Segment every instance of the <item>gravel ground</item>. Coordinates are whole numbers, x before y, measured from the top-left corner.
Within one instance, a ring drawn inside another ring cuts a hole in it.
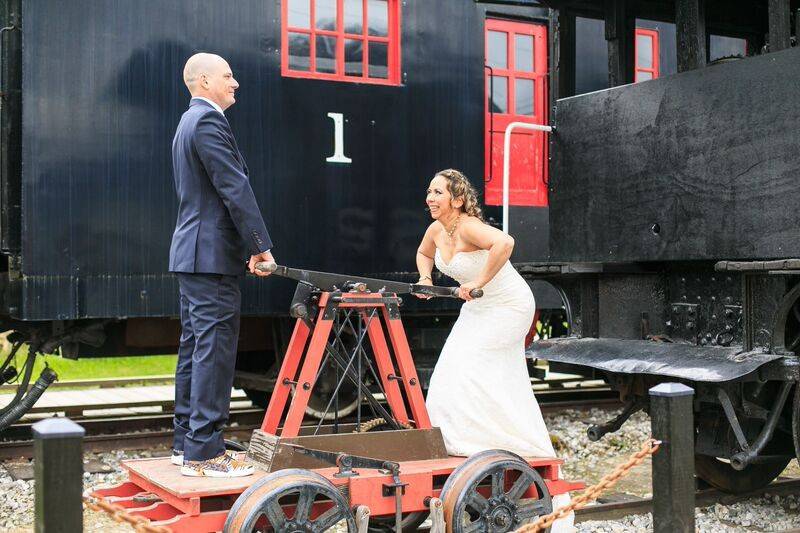
[[[610,414],[605,410],[595,409],[590,411],[568,411],[545,417],[559,455],[565,459],[563,474],[568,479],[580,479],[591,485],[641,447],[641,443],[649,436],[650,421],[642,412],[636,415],[618,432],[593,443],[584,435],[589,423],[606,420]],[[729,505],[718,504],[697,510],[697,529],[702,532],[724,533],[736,531],[779,531],[800,527],[800,495],[766,495],[761,497]],[[33,481],[13,480],[4,465],[0,467],[0,490],[5,496],[0,504],[0,531],[14,533],[31,532],[33,521]],[[166,449],[149,452],[117,452],[85,455],[86,460],[106,464],[114,470],[110,473],[84,474],[84,486],[88,488],[100,484],[115,483],[125,478],[118,465],[122,459],[147,457],[169,453]],[[584,522],[577,525],[578,532],[639,532],[652,531],[652,518],[648,515],[626,517],[617,521],[595,522]],[[610,490],[644,497],[650,495],[650,462],[646,461]],[[93,533],[112,533],[133,531],[128,525],[115,523],[104,514],[86,510],[84,517],[85,531]],[[794,460],[784,474],[800,478],[800,470]],[[341,528],[336,528],[336,533],[345,531]]]

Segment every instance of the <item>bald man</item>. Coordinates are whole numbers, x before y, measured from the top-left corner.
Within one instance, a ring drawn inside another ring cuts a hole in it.
[[[228,418],[240,322],[240,282],[246,266],[253,273],[260,276],[267,275],[253,268],[258,261],[274,261],[270,251],[272,244],[248,179],[248,170],[224,113],[234,102],[238,85],[227,62],[218,55],[203,53],[190,57],[184,68],[184,81],[192,97],[188,109],[181,118],[172,145],[174,179],[179,202],[177,220],[171,244],[169,269],[176,274],[179,283],[181,334],[176,372],[173,464],[180,465],[182,475],[229,478],[252,474],[252,467],[235,460],[225,452],[222,430]]]

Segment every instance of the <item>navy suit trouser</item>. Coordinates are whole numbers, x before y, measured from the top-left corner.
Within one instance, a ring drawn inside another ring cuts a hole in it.
[[[223,427],[228,419],[239,332],[241,295],[240,286],[240,276],[209,274],[177,273],[180,292],[180,316],[182,329],[179,348],[175,382],[174,450],[184,450],[184,459],[198,461],[216,457],[224,453]]]

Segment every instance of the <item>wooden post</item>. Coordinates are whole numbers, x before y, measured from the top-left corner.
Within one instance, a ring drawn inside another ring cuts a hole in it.
[[[650,389],[650,412],[653,438],[662,441],[660,448],[652,457],[653,525],[655,533],[690,533],[695,531],[694,431],[693,416],[693,389],[678,383],[663,383]]]
[[[612,87],[633,82],[634,72],[634,47],[635,31],[633,18],[627,9],[628,5],[627,0],[605,0],[604,10],[605,18],[605,37],[608,43],[608,66],[609,86]]]
[[[782,50],[790,47],[791,28],[790,23],[790,0],[769,0],[768,6],[769,20],[769,51],[774,52]]]
[[[36,423],[32,427],[34,442],[35,508],[35,532],[40,533],[80,533],[83,529],[82,481],[83,473],[82,440],[86,431],[80,426],[67,418],[51,418]]]
[[[676,34],[677,40],[677,71],[682,72],[699,68],[706,65],[707,56],[705,15],[704,0],[676,0],[675,5]]]

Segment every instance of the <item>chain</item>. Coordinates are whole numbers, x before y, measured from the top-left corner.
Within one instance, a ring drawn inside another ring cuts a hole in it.
[[[142,516],[129,514],[126,508],[109,502],[102,498],[91,497],[84,494],[83,499],[85,506],[90,509],[96,511],[103,511],[110,515],[112,519],[119,523],[126,522],[132,526],[135,531],[142,533],[173,533],[172,529],[162,526],[156,526],[150,525],[150,520]]]
[[[595,485],[588,488],[579,496],[575,498],[568,504],[547,515],[541,517],[535,522],[517,529],[514,533],[536,533],[546,530],[556,521],[566,516],[572,511],[583,508],[589,503],[597,499],[600,494],[617,483],[621,479],[629,474],[630,470],[641,463],[645,458],[654,454],[660,448],[661,442],[651,438],[643,443],[642,449],[632,455],[626,462],[619,465],[611,472],[605,476]]]

